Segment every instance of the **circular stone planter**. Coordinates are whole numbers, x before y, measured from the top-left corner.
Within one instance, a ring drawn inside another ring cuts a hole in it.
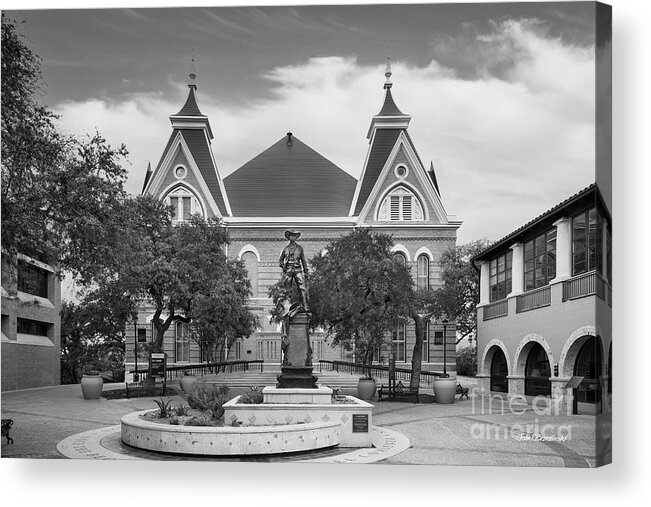
[[[373,399],[376,393],[377,388],[376,383],[374,379],[364,378],[360,378],[358,382],[358,388],[357,386],[358,393],[358,397],[363,400],[369,400]]]
[[[81,381],[81,388],[84,399],[91,400],[98,400],[101,395],[103,387],[103,378],[99,375],[91,375],[83,374]]]
[[[260,455],[286,453],[312,450],[339,445],[341,438],[341,424],[337,422],[318,422],[272,426],[220,427],[204,427],[161,424],[144,420],[139,416],[152,411],[146,410],[125,415],[121,420],[121,438],[122,442],[133,447],[165,453],[199,455]]]
[[[448,377],[446,378],[435,378],[433,383],[436,402],[442,404],[450,404],[454,403],[456,392],[456,377]]]

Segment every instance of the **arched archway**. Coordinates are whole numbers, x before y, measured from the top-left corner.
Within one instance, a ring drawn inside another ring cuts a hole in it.
[[[587,336],[585,340],[582,340],[574,362],[573,374],[584,378],[579,385],[574,391],[574,399],[575,401],[574,412],[580,414],[584,413],[595,414],[601,413],[602,391],[601,384],[603,357],[601,350],[601,346],[597,337],[591,336]]]
[[[508,393],[508,365],[506,356],[500,347],[494,345],[494,348],[490,364],[490,391],[499,392]]]
[[[525,371],[525,395],[530,396],[551,396],[551,384],[550,380],[551,374],[551,369],[549,359],[547,353],[540,343],[535,342],[530,346],[526,356]]]

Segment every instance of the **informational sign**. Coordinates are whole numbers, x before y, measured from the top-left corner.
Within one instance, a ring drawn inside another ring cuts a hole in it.
[[[149,378],[155,380],[159,379],[166,383],[166,373],[167,353],[150,353],[149,358]]]
[[[584,378],[583,376],[572,376],[568,382],[565,386],[566,389],[575,389],[579,387]]]
[[[368,433],[369,429],[369,418],[368,414],[352,414],[352,433]]]

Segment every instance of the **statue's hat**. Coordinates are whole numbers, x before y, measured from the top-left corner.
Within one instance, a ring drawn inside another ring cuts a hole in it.
[[[285,235],[286,239],[290,240],[289,236],[291,235],[296,236],[296,240],[297,239],[299,238],[301,234],[299,231],[293,229],[289,229],[285,231]]]

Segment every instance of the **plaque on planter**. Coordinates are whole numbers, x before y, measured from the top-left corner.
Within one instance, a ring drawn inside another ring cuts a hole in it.
[[[367,433],[369,430],[368,414],[352,414],[352,433]]]

